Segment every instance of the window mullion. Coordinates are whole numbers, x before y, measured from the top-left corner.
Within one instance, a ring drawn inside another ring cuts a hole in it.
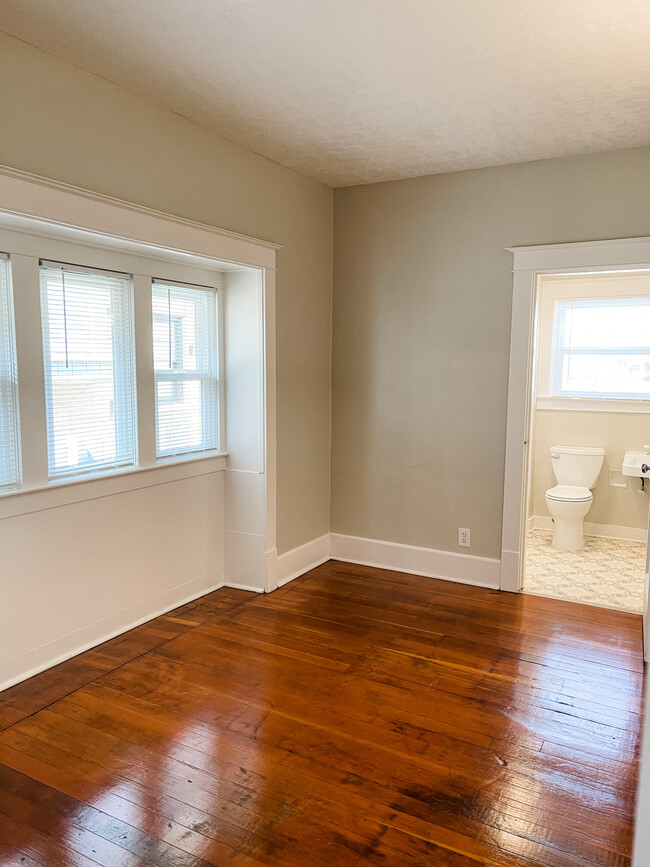
[[[11,255],[11,271],[15,324],[16,355],[19,386],[20,441],[22,456],[22,486],[27,487],[38,487],[48,484],[48,469],[43,351],[41,324],[39,271],[39,258],[21,255]]]
[[[144,466],[154,465],[156,460],[155,403],[155,387],[153,353],[152,312],[151,277],[135,274],[132,279],[134,298],[134,320],[136,359],[137,407],[137,434],[139,465]]]

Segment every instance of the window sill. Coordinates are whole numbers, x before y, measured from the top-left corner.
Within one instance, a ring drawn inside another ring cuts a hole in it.
[[[650,400],[636,400],[601,398],[584,398],[549,396],[539,396],[536,401],[536,409],[542,411],[579,411],[613,413],[650,413]]]
[[[0,492],[0,520],[21,515],[122,493],[222,471],[226,469],[227,452],[213,452],[212,453],[179,458],[167,458],[154,465],[131,468],[111,473],[51,483],[47,485]]]

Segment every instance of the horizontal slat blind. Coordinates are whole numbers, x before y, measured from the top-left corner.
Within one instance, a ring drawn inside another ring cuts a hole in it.
[[[559,300],[555,302],[553,331],[550,394],[562,396],[633,399],[650,399],[650,298],[643,297]]]
[[[18,437],[17,382],[13,315],[13,311],[7,259],[3,256],[0,260],[0,490],[7,490],[15,487],[19,484],[20,468]]]
[[[218,360],[216,314],[216,290],[154,281],[152,289],[154,362],[156,395],[156,448],[158,457],[178,455],[213,449],[219,447]]]
[[[64,478],[133,466],[136,460],[135,389],[131,285],[129,276],[41,263],[40,271],[49,472],[51,478]]]

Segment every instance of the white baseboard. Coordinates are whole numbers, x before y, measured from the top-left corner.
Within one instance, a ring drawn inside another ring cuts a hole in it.
[[[332,558],[352,563],[403,572],[490,588],[499,588],[500,560],[377,540],[373,540],[339,534],[326,534],[278,557],[276,570],[277,586],[282,586]]]
[[[331,558],[358,564],[442,579],[455,582],[496,589],[499,587],[500,573],[500,560],[440,550],[337,534],[331,534]]]
[[[452,552],[336,534],[326,534],[277,557],[276,568],[277,586],[282,586],[332,558],[353,563],[489,588],[499,588],[500,560]],[[5,663],[0,669],[0,691],[16,684],[199,597],[225,586],[260,593],[265,592],[265,588],[224,580],[223,572],[201,576],[172,589],[158,597],[150,599],[59,638]]]
[[[330,559],[330,535],[329,533],[295,548],[277,557],[276,575],[278,588],[282,586]]]
[[[172,610],[224,586],[222,572],[213,572],[180,585],[155,598],[150,599],[47,643],[5,663],[0,670],[0,692],[39,673],[71,658]]]
[[[627,541],[633,541],[645,543],[647,540],[647,530],[640,528],[635,528],[623,526],[584,522],[584,531],[585,535]],[[553,522],[551,516],[533,516],[527,520],[527,527],[529,531],[535,529],[549,531],[553,531]]]
[[[500,573],[500,590],[517,593],[519,590],[519,571],[520,555],[518,551],[511,551],[503,548],[501,552]]]

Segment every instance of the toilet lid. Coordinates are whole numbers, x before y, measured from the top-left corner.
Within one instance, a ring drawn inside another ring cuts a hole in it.
[[[581,486],[557,485],[546,492],[547,499],[570,502],[587,502],[592,500],[592,496],[591,492],[588,488]]]

